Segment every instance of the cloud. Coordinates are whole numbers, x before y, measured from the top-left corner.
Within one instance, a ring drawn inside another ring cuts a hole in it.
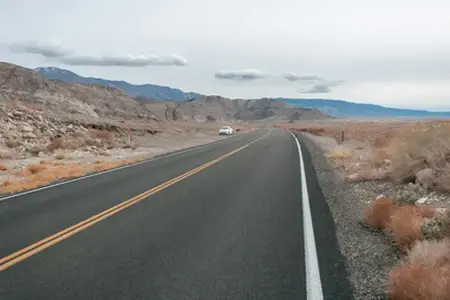
[[[298,90],[299,93],[318,94],[316,93],[331,93],[332,91],[331,87],[335,87],[340,85],[344,83],[344,81],[340,80],[323,80],[319,83],[314,84],[311,88],[304,90]]]
[[[321,78],[315,75],[297,75],[296,73],[292,72],[284,75],[284,78],[290,81],[311,81],[320,80]]]
[[[64,56],[69,55],[70,51],[64,49],[60,46],[56,44],[49,43],[47,44],[43,44],[36,41],[29,41],[27,42],[19,43],[15,43],[10,46],[10,50],[16,53],[20,53],[37,54],[43,56],[47,58],[55,58]]]
[[[161,56],[152,55],[150,56],[137,56],[129,55],[124,57],[116,56],[105,56],[101,57],[83,56],[69,56],[60,58],[59,60],[69,65],[78,66],[115,66],[138,67],[143,67],[151,65],[168,66],[184,66],[188,64],[187,60],[182,57],[177,55]]]
[[[77,55],[72,51],[67,50],[56,44],[45,44],[34,41],[29,41],[29,42],[10,44],[10,50],[15,53],[36,54],[68,65],[79,66],[102,66],[106,67],[113,66],[134,67],[157,66],[184,66],[188,64],[188,61],[184,58],[178,55],[168,55],[164,56],[152,55],[142,55],[136,56],[132,55],[122,56],[99,56]]]
[[[328,85],[324,84],[318,84],[316,85],[315,85],[311,88],[309,90],[302,92],[305,93],[331,93],[332,91],[330,87]]]
[[[252,80],[261,79],[265,77],[267,75],[263,72],[258,70],[252,69],[242,69],[244,70],[226,71],[219,71],[214,74],[215,77],[219,79],[235,80],[240,81],[248,81]]]

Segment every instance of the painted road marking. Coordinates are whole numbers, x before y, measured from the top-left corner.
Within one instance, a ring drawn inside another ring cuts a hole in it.
[[[317,252],[314,234],[314,231],[311,213],[309,197],[306,179],[306,175],[302,150],[299,142],[296,136],[290,132],[296,142],[299,155],[300,163],[302,199],[304,234],[305,259],[307,294],[307,300],[322,300],[323,298],[322,285],[320,275]]]
[[[252,144],[266,137],[271,134],[271,130],[263,136],[251,142],[200,166],[185,173],[136,196],[91,217],[74,225],[48,237],[9,255],[0,259],[0,271],[3,271],[10,267],[59,242],[66,239],[75,234],[94,225],[95,224],[139,202],[160,191],[213,165],[238,152],[248,147]]]

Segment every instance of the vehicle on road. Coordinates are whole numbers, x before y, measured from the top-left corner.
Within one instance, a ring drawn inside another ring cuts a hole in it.
[[[229,126],[222,126],[219,130],[219,135],[231,135],[233,132],[233,128]]]

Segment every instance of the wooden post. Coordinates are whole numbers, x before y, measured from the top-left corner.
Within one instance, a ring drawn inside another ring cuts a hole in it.
[[[345,139],[345,135],[343,130],[342,129],[341,136],[341,143],[343,143]]]

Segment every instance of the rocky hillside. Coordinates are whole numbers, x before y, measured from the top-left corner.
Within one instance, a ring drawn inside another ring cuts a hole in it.
[[[328,117],[317,110],[296,108],[279,101],[269,99],[253,100],[232,100],[217,96],[200,96],[195,99],[181,103],[158,101],[149,101],[141,102],[127,95],[119,89],[97,85],[72,84],[43,78],[37,71],[6,63],[0,63],[0,156],[13,150],[14,153],[24,155],[39,155],[59,149],[83,149],[99,151],[119,147],[126,147],[128,130],[132,130],[138,135],[152,135],[165,130],[172,124],[200,123],[261,120],[269,119],[304,120],[323,118]]]
[[[308,109],[298,108],[285,104],[284,102],[266,98],[255,100],[246,100],[240,99],[236,100],[232,100],[218,96],[201,96],[193,100],[182,103],[179,107],[181,111],[197,120],[243,120],[245,121],[271,119],[298,120],[309,120],[331,118],[315,109]]]
[[[88,85],[82,84],[71,84],[64,82],[46,79],[40,75],[38,71],[7,63],[0,63],[0,101],[4,103],[11,101],[25,105],[29,108],[39,109],[49,115],[64,119],[86,120],[90,122],[119,121],[123,124],[124,120],[137,121],[156,126],[167,121],[179,121],[212,122],[218,120],[261,120],[271,118],[278,118],[291,120],[328,118],[318,110],[298,108],[287,105],[281,101],[271,99],[249,100],[233,100],[217,96],[199,96],[194,99],[180,103],[160,101],[148,101],[142,102],[125,94],[122,90],[97,84]]]

